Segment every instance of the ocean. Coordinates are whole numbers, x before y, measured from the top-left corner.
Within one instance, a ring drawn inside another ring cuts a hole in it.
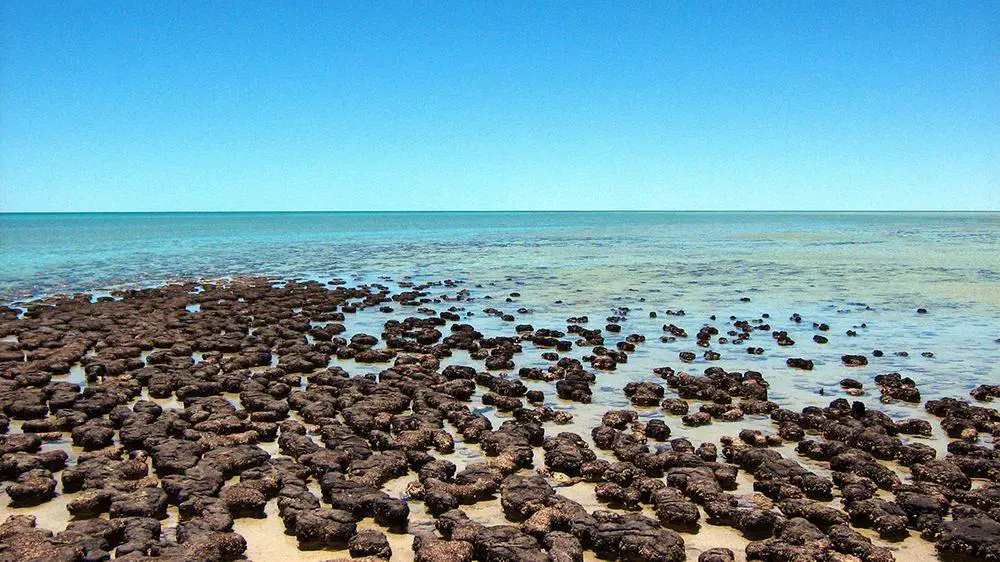
[[[770,303],[799,306],[860,300],[885,308],[926,306],[985,311],[1000,309],[1000,213],[573,212],[324,212],[320,213],[198,213],[0,214],[0,297],[15,298],[138,284],[154,284],[174,279],[240,275],[271,275],[297,278],[411,276],[419,279],[447,277],[487,282],[511,278],[552,292],[583,290],[593,302],[649,289],[682,300],[711,304],[728,302],[733,294],[756,293]]]

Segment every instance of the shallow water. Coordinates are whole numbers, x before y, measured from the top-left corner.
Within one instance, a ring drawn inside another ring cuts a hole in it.
[[[482,282],[510,277],[559,293],[569,302],[585,296],[591,304],[642,287],[688,301],[726,302],[735,294],[749,290],[769,293],[769,303],[796,306],[816,300],[863,300],[874,306],[1000,303],[995,287],[1000,280],[1000,213],[710,213],[697,212],[491,213],[248,213],[0,214],[0,294],[25,295],[98,288],[128,282],[153,283],[170,279],[238,275],[317,276],[419,276],[467,278]]]
[[[620,334],[605,334],[609,348],[632,332],[648,337],[615,372],[599,373],[592,405],[559,401],[550,382],[524,381],[528,388],[545,391],[548,406],[569,410],[575,417],[569,425],[546,424],[546,434],[573,431],[592,444],[590,434],[607,409],[631,407],[621,390],[629,381],[658,380],[651,369],[665,365],[698,373],[708,366],[763,372],[771,386],[770,398],[785,407],[824,406],[843,394],[838,381],[847,376],[864,382],[869,393],[858,399],[895,417],[926,416],[921,405],[881,404],[873,376],[897,371],[916,380],[924,400],[946,396],[966,397],[977,384],[1000,382],[1000,378],[1000,214],[554,213],[326,213],[322,214],[0,215],[0,291],[10,299],[134,283],[148,285],[176,278],[259,274],[357,282],[454,278],[471,291],[475,300],[458,303],[474,314],[469,320],[486,335],[512,335],[515,323],[565,330],[568,316],[589,315],[591,328],[601,327],[618,306],[630,309]],[[285,535],[272,500],[266,519],[238,519],[235,530],[248,539],[248,558],[256,560],[321,560],[347,555],[328,551],[299,552],[294,538]],[[764,313],[798,343],[780,348],[763,332],[741,346],[712,344],[722,357],[717,361],[705,361],[692,336],[707,322],[726,332],[730,317],[756,319]],[[675,437],[687,437],[696,444],[750,428],[775,431],[767,416],[689,429],[657,408],[637,408],[642,419],[665,418]],[[730,528],[704,525],[698,534],[683,533],[690,556],[722,543],[740,552],[748,541]],[[12,510],[2,498],[0,514],[34,512],[43,526],[59,531],[68,519],[63,495],[40,507]],[[346,337],[359,332],[380,334],[385,320],[413,312],[404,309],[389,316],[370,309],[348,317]],[[899,559],[933,560],[933,546],[916,537],[892,545]],[[472,519],[495,525],[505,521],[497,500],[464,507]],[[600,508],[591,485],[579,483],[556,489],[592,510]],[[478,447],[459,442],[449,458],[460,468],[483,457]],[[411,502],[411,530],[432,530],[433,521],[420,502]],[[396,558],[412,558],[411,535],[388,533]],[[658,340],[667,322],[684,327],[692,337],[665,344]],[[516,366],[547,366],[539,350],[527,345]],[[352,375],[376,373],[383,367],[335,360]],[[848,353],[869,355],[868,367],[845,368],[839,357]],[[789,356],[813,359],[816,369],[804,373],[785,366]],[[472,402],[497,425],[509,416],[481,404],[481,388]],[[813,322],[830,324],[826,346],[812,342]],[[932,438],[919,438],[943,452],[948,441],[935,421]],[[388,492],[403,498],[412,474],[386,484]],[[480,312],[492,306],[518,316],[513,324]],[[823,466],[798,457],[790,445],[780,451],[822,474]],[[478,364],[460,351],[442,364]],[[83,383],[83,370],[76,367],[59,379]],[[689,365],[677,360],[679,351],[695,351],[699,358]],[[745,345],[765,347],[763,356],[747,355]],[[194,294],[188,311],[202,314]],[[665,316],[666,309],[687,311],[684,316]],[[795,311],[803,316],[801,325],[788,320]],[[176,400],[160,401],[165,407],[182,407]],[[570,355],[580,358],[587,350],[576,347]],[[872,349],[883,349],[885,357],[871,357]]]

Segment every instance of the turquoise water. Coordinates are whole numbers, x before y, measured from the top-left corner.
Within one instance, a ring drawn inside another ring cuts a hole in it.
[[[545,212],[539,213],[218,213],[114,214],[0,214],[0,294],[9,298],[99,288],[122,284],[152,284],[176,278],[259,274],[304,277],[404,275],[463,278],[483,282],[513,277],[558,291],[584,290],[593,298],[608,298],[633,290],[655,288],[680,298],[723,300],[738,292],[764,292],[770,302],[793,304],[825,300],[870,301],[883,306],[1000,307],[1000,213],[774,213]]]

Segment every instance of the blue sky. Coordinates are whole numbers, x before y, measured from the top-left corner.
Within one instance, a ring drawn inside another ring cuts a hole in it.
[[[0,205],[3,211],[602,209],[1000,209],[1000,5],[996,2],[924,2],[680,3],[602,4],[538,2],[397,3],[301,2],[2,2],[2,70],[0,88]]]

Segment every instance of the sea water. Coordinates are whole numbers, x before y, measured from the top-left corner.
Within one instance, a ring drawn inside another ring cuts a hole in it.
[[[584,291],[591,300],[623,295],[630,290],[656,290],[679,299],[727,301],[731,295],[753,292],[773,303],[789,304],[855,300],[886,306],[933,305],[937,307],[1000,305],[1000,213],[988,213],[493,212],[365,213],[198,213],[0,214],[0,296],[22,296],[182,278],[237,275],[271,275],[299,277],[405,275],[464,278],[483,282],[511,277],[555,292]]]

